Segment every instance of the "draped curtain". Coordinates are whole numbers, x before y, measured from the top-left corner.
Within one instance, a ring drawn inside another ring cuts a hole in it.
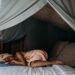
[[[0,0],[0,31],[8,28],[18,24],[19,23],[23,21],[32,15],[40,9],[46,4],[46,1],[44,0]]]
[[[23,23],[19,23],[25,20],[35,13],[40,9],[48,2],[62,18],[62,20],[63,18],[74,31],[75,29],[75,7],[74,9],[75,4],[75,0],[0,0],[0,40],[2,40],[6,42],[16,39],[18,39],[24,36],[25,34],[24,28],[26,28],[21,24]]]
[[[48,3],[53,7],[51,8],[55,8],[54,9],[60,16],[75,32],[75,0],[48,0]]]
[[[24,36],[25,34],[25,27],[26,26],[22,25],[22,23],[19,23],[25,20],[31,16],[43,7],[47,2],[44,0],[0,0],[0,40],[4,42],[8,42],[13,40],[18,39]]]
[[[31,16],[44,6],[47,2],[53,7],[51,8],[54,8],[57,13],[62,17],[62,20],[63,18],[65,22],[66,21],[70,27],[74,30],[75,30],[75,7],[74,9],[75,5],[75,0],[0,0],[0,37],[1,45],[0,45],[2,49],[3,44],[2,46],[2,41],[5,42],[6,42],[16,39],[14,40],[19,39],[22,37],[24,37],[25,33],[25,26],[20,23],[21,22],[25,20]],[[15,46],[11,48],[14,48],[15,47],[15,50],[17,46]],[[23,44],[22,45],[23,47]]]

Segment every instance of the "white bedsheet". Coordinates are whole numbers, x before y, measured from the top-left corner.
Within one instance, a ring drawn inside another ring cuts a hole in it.
[[[75,70],[70,67],[66,66],[67,65],[62,66],[58,65],[54,65],[53,67],[47,67],[33,68],[21,66],[0,66],[0,75],[75,75]]]

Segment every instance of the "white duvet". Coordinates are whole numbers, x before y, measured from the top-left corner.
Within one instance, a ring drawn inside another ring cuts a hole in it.
[[[66,66],[67,65],[62,66],[58,65],[54,65],[53,67],[47,67],[33,68],[21,66],[5,66],[1,65],[3,66],[0,65],[0,75],[75,75],[75,70],[70,67]]]

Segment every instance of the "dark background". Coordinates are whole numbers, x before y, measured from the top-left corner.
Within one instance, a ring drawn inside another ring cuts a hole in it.
[[[74,31],[70,30],[69,31],[65,30],[62,29],[56,26],[49,22],[41,21],[32,17],[28,19],[25,21],[21,23],[26,26],[24,27],[25,29],[25,33],[26,33],[24,37],[20,39],[11,41],[12,42],[5,43],[1,43],[1,49],[0,49],[2,52],[15,53],[17,51],[21,51],[22,50],[26,51],[34,49],[43,49],[47,51],[50,57],[51,55],[51,51],[55,44],[60,41],[64,41],[75,42],[75,35]]]

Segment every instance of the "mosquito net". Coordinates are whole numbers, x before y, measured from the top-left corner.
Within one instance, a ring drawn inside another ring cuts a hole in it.
[[[25,20],[29,17],[35,13],[40,9],[46,4],[49,3],[52,8],[55,9],[55,10],[62,18],[66,23],[68,23],[69,26],[74,30],[75,30],[75,7],[74,9],[75,4],[75,0],[0,0],[0,39],[3,40],[7,40],[5,41],[12,40],[15,38],[17,39],[16,37],[20,38],[21,37],[24,35],[25,35],[24,28],[20,22],[24,21]]]

